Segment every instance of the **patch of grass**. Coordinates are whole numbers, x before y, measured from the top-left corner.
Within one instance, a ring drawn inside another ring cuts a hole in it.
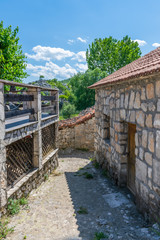
[[[20,199],[19,200],[19,204],[22,205],[28,205],[28,200],[26,198],[22,198]]]
[[[88,214],[88,210],[85,208],[81,206],[77,212],[77,213],[82,214]]]
[[[49,179],[49,175],[48,174],[44,174],[44,181],[47,181]]]
[[[54,176],[59,176],[63,174],[60,172],[53,172]]]
[[[93,179],[93,175],[87,172],[82,172],[84,173],[75,173],[74,176],[85,176],[86,179]],[[83,168],[83,170],[84,170],[84,169]]]
[[[10,228],[8,228],[7,224],[8,226],[8,221],[5,221],[3,224],[0,220],[0,240],[1,240],[5,238],[6,238],[6,237],[8,233],[12,233],[14,231],[14,227]]]
[[[108,236],[107,236],[102,232],[98,232],[100,233],[96,232],[93,240],[100,240],[106,238],[108,238]]]
[[[18,213],[20,210],[20,206],[28,205],[28,202],[26,198],[23,198],[19,199],[9,199],[8,201],[8,205],[7,207],[9,215],[13,215],[18,214]]]
[[[157,234],[159,237],[160,235],[160,220],[158,218],[158,223],[155,223],[150,229],[151,230]],[[156,228],[154,227],[153,226],[156,225]]]
[[[94,160],[93,165],[96,169],[99,169],[100,167],[99,163],[95,161]]]
[[[103,170],[102,173],[103,176],[110,179],[109,173],[105,170]]]
[[[79,171],[85,169],[81,167],[77,170]]]
[[[85,174],[85,178],[88,179],[93,179],[93,175],[89,173],[86,172]]]
[[[13,199],[9,199],[8,202],[8,207],[7,208],[10,215],[14,215],[18,213],[20,209],[20,207],[19,200]]]

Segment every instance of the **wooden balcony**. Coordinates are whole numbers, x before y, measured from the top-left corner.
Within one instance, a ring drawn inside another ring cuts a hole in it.
[[[4,165],[0,173],[0,181],[3,181],[3,188],[0,188],[0,207],[2,207],[6,204],[7,198],[7,189],[12,189],[12,193],[15,185],[25,176],[35,169],[42,169],[45,162],[49,160],[48,156],[53,156],[57,151],[57,140],[59,108],[59,98],[57,89],[46,88],[30,85],[3,80],[0,80],[0,165]]]

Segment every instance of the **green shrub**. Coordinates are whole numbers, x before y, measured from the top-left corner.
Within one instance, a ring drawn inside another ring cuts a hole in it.
[[[7,224],[8,226],[8,221],[5,221],[3,224],[0,220],[0,240],[4,239],[5,237],[6,239],[7,234],[13,232],[14,230],[13,226],[12,228],[8,228]]]
[[[8,208],[8,212],[10,215],[14,215],[16,214],[20,211],[20,207],[21,205],[23,206],[28,204],[28,202],[26,198],[22,198],[20,199],[9,199],[8,201],[8,205],[7,210]]]
[[[23,197],[24,198],[19,199],[19,204],[22,205],[27,205],[28,204],[28,200],[27,199]]]
[[[85,208],[81,206],[77,212],[80,214],[88,214],[88,210]]]
[[[47,181],[49,179],[49,175],[48,174],[44,174],[44,181]]]
[[[96,169],[99,169],[100,167],[99,163],[95,161],[94,160],[93,165]]]
[[[76,110],[74,105],[68,103],[64,103],[62,109],[62,116],[65,118],[70,118],[71,115],[75,113]]]
[[[100,233],[96,232],[94,238],[94,240],[102,240],[100,239],[109,238],[102,232],[98,232]]]
[[[87,172],[84,173],[86,179],[93,179],[93,175]]]
[[[10,215],[13,215],[18,213],[20,209],[20,207],[19,200],[11,199],[9,199],[8,204],[8,211]]]

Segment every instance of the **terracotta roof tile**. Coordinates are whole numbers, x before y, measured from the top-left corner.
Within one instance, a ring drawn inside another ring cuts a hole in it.
[[[94,107],[90,108],[89,108],[83,111],[79,114],[79,116],[69,119],[59,121],[59,129],[61,129],[69,127],[75,127],[73,126],[78,125],[85,122],[86,121],[94,117],[95,115],[95,111]]]
[[[88,87],[95,89],[93,88],[99,87],[104,85],[109,84],[116,82],[132,79],[137,77],[149,75],[153,73],[158,72],[160,71],[160,47],[156,49],[147,54],[142,57],[123,67],[118,70],[110,75],[101,80],[90,86]]]

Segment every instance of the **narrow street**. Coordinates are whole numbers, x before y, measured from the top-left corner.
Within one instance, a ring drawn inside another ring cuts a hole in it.
[[[117,239],[128,240],[132,239],[143,240],[156,240],[160,239],[147,225],[142,216],[137,211],[131,195],[127,189],[120,189],[112,183],[112,181],[105,176],[101,170],[95,168],[89,159],[92,158],[92,153],[79,151],[75,151],[71,154],[60,155],[59,160],[59,166],[55,172],[37,189],[31,192],[28,200],[29,202],[29,208],[25,210],[21,210],[19,214],[11,217],[9,226],[15,226],[15,231],[6,237],[9,240],[21,240],[25,239],[32,240],[97,240],[102,238],[96,238],[100,232],[106,237],[102,239]]]

